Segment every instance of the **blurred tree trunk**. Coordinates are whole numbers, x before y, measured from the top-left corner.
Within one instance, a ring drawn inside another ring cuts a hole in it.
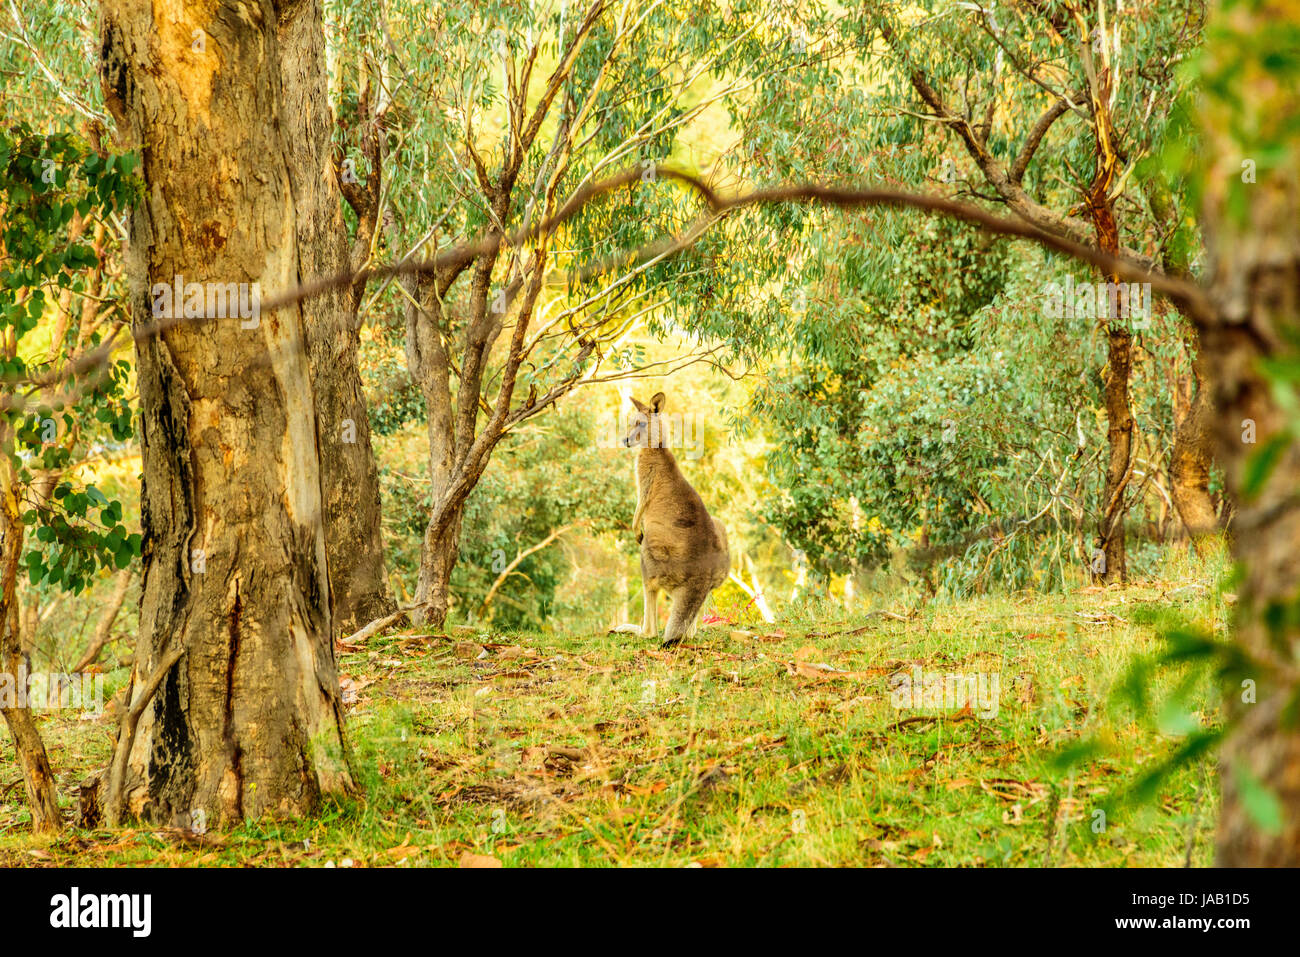
[[[1250,664],[1224,694],[1233,722],[1221,753],[1223,801],[1218,833],[1218,863],[1228,866],[1300,866],[1300,737],[1296,706],[1300,685],[1300,449],[1295,439],[1296,368],[1300,368],[1300,177],[1293,159],[1300,154],[1300,102],[1294,57],[1273,57],[1270,50],[1300,29],[1300,11],[1295,2],[1240,2],[1215,12],[1200,104],[1204,189],[1204,227],[1209,255],[1207,274],[1217,318],[1204,332],[1204,344],[1214,376],[1215,434],[1219,459],[1238,508],[1231,530],[1232,549],[1243,571],[1236,610],[1237,641]]]
[[[1094,554],[1092,569],[1094,578],[1102,582],[1123,582],[1126,577],[1126,535],[1125,522],[1127,511],[1124,498],[1128,483],[1132,458],[1134,423],[1131,411],[1129,389],[1132,365],[1132,334],[1111,322],[1107,331],[1107,365],[1104,371],[1104,407],[1106,412],[1108,450],[1102,501],[1102,512],[1098,528],[1098,555]]]
[[[197,811],[212,823],[314,812],[323,795],[351,788],[332,640],[321,453],[307,345],[309,318],[296,306],[251,318],[192,318],[136,340],[141,409],[143,569],[140,628],[130,702],[141,704],[150,674],[182,650],[185,657],[165,670],[156,697],[143,709],[136,737],[122,732],[122,803],[104,808],[111,823],[128,816],[188,825]],[[294,188],[294,113],[324,104],[285,101],[284,74],[315,69],[310,61],[282,63],[277,28],[293,31],[288,17],[307,17],[306,29],[321,32],[318,6],[284,5],[284,23],[270,1],[166,9],[112,0],[103,4],[101,72],[106,99],[126,144],[143,149],[144,199],[132,216],[128,264],[136,331],[152,326],[151,287],[173,281],[259,284],[270,295],[295,286],[321,255],[302,224]],[[289,58],[311,55],[294,46]]]

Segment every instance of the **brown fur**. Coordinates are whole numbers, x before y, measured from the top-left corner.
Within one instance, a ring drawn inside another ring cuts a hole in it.
[[[648,407],[633,398],[638,414],[624,440],[624,446],[639,448],[636,464],[638,502],[632,525],[640,546],[645,607],[640,634],[654,638],[658,629],[657,598],[660,591],[666,592],[672,601],[663,644],[667,647],[695,634],[700,613],[709,594],[727,579],[730,562],[726,531],[708,512],[698,492],[685,479],[667,446],[668,427],[660,418],[665,402],[664,393],[657,393]],[[625,626],[619,630],[638,631],[635,626]]]

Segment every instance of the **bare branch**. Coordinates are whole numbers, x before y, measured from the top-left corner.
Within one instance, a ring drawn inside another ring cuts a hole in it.
[[[1067,99],[1061,98],[1053,103],[1039,118],[1028,135],[1009,172],[1010,179],[1017,184],[1021,182],[1031,160],[1045,135],[1056,120],[1071,108]]]

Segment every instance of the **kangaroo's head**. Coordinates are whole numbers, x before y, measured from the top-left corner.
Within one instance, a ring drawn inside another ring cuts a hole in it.
[[[660,414],[664,408],[667,399],[662,391],[652,397],[649,406],[633,397],[629,397],[636,411],[630,421],[628,431],[622,441],[623,447],[655,448],[667,446],[667,436],[660,420]]]

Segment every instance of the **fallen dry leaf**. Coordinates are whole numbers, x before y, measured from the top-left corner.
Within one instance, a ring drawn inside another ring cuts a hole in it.
[[[501,868],[503,865],[499,860],[492,856],[488,855],[479,855],[466,851],[461,854],[458,867],[463,868]]]
[[[860,695],[834,705],[834,711],[842,713],[852,710],[859,706],[875,700],[875,696],[867,695]]]
[[[424,852],[426,848],[410,844],[411,835],[408,831],[402,844],[381,852],[376,857],[395,862],[404,860],[409,857]]]
[[[356,679],[346,675],[340,677],[340,688],[343,704],[347,705],[356,703],[359,698],[359,692],[369,685],[374,683],[372,679]]]
[[[651,783],[649,786],[641,786],[629,784],[622,785],[623,789],[633,794],[640,796],[651,796],[659,793],[665,790],[667,786],[667,781],[660,780]]]
[[[855,672],[838,669],[824,662],[813,662],[808,660],[822,653],[813,645],[805,645],[794,652],[794,663],[786,666],[789,673],[816,680],[844,679],[859,680],[875,677],[879,669],[863,672]]]

